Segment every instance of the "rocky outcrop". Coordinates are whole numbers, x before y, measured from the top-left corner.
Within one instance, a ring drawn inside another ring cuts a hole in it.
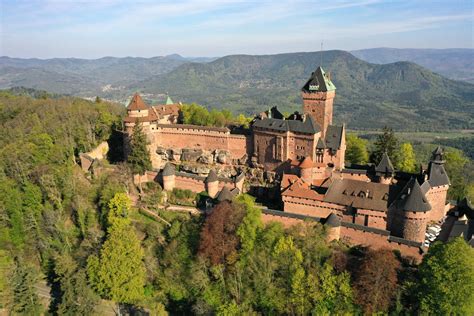
[[[216,162],[222,164],[227,164],[231,162],[231,157],[229,152],[225,150],[215,150],[214,154]]]
[[[181,157],[181,161],[188,162],[197,162],[199,158],[203,155],[203,150],[201,149],[194,149],[184,148],[186,149],[182,149]]]
[[[214,155],[211,153],[207,151],[203,151],[200,157],[199,157],[197,161],[204,164],[213,164],[214,162]]]
[[[202,176],[207,176],[211,169],[207,166],[203,165],[199,165],[189,164],[183,163],[185,164],[181,164],[180,169],[180,170],[184,172],[191,173]]]

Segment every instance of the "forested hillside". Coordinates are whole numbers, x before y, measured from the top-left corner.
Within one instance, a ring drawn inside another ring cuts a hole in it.
[[[19,86],[90,98],[99,97],[124,102],[135,92],[144,92],[152,102],[163,102],[167,93],[177,101],[199,103],[209,108],[225,108],[239,114],[251,115],[275,105],[286,111],[301,110],[299,90],[311,73],[322,63],[324,69],[329,72],[338,89],[335,104],[335,117],[337,122],[346,124],[353,129],[376,129],[387,125],[399,129],[432,131],[442,129],[472,129],[474,125],[474,84],[450,80],[422,67],[410,62],[398,62],[386,64],[371,64],[343,51],[328,51],[324,52],[294,53],[271,55],[233,55],[215,59],[187,59],[177,55],[148,58],[120,58],[106,57],[94,60],[68,58],[43,60],[0,57],[0,88]],[[430,59],[432,64],[446,65],[448,57],[434,54]],[[469,69],[468,58],[462,58],[461,64]],[[399,60],[396,55],[387,59],[391,61]]]
[[[89,150],[101,141],[109,139],[124,109],[105,102],[90,102],[75,98],[50,98],[44,95],[39,99],[2,92],[0,96],[0,252],[0,312],[16,315],[101,315],[139,311],[157,315],[175,314],[218,315],[281,315],[389,313],[396,315],[422,313],[426,314],[465,315],[474,313],[474,251],[460,238],[446,244],[434,244],[419,267],[409,259],[387,250],[373,250],[348,246],[343,241],[326,243],[327,230],[318,223],[308,222],[286,229],[276,223],[263,225],[260,211],[250,196],[243,195],[231,202],[221,202],[207,216],[164,210],[162,205],[164,193],[156,182],[145,186],[141,195],[132,183],[129,166],[125,163],[111,165],[102,161],[103,172],[92,177],[81,170],[77,163],[79,153]],[[176,190],[169,195],[176,202],[193,200],[200,196],[188,191]]]
[[[474,49],[464,48],[466,49],[407,49],[385,48],[373,48],[371,49],[366,49],[351,51],[353,55],[368,62],[381,64],[392,63],[400,61],[408,61],[413,62],[453,80],[474,82]]]
[[[474,85],[450,80],[433,73],[413,63],[404,62],[382,65],[369,64],[343,51],[324,51],[322,62],[324,70],[331,73],[331,78],[337,88],[334,114],[337,122],[346,123],[350,128],[369,129],[380,128],[386,125],[399,129],[418,130],[455,129],[472,128],[474,123]],[[132,86],[130,90],[137,90],[149,93],[157,93],[166,91],[178,99],[188,102],[194,101],[210,107],[227,108],[237,112],[254,113],[276,105],[286,111],[301,110],[299,91],[305,81],[321,62],[321,53],[291,53],[276,55],[254,56],[242,55],[228,56],[206,64],[185,64],[167,74],[147,79],[139,85]]]

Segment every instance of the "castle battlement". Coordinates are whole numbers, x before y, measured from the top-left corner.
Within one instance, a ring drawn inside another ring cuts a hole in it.
[[[243,165],[276,173],[281,178],[280,189],[284,213],[313,218],[330,219],[344,223],[331,230],[331,239],[341,238],[359,242],[368,234],[387,232],[374,239],[381,245],[385,242],[412,247],[422,245],[428,223],[440,221],[447,212],[446,195],[450,184],[444,168],[443,151],[439,148],[435,151],[427,169],[411,174],[396,171],[386,153],[378,165],[357,166],[346,169],[344,164],[346,147],[345,138],[345,126],[333,125],[333,102],[336,95],[336,87],[322,68],[318,67],[300,91],[303,100],[302,113],[296,112],[286,118],[275,106],[255,116],[248,133],[235,135],[227,128],[188,125],[179,123],[180,105],[170,101],[163,105],[148,106],[136,93],[127,108],[128,114],[124,121],[127,134],[131,133],[135,124],[141,124],[148,138],[152,163],[154,168],[162,171],[151,176],[155,178],[161,174],[161,181],[164,189],[169,191],[175,188],[189,189],[195,192],[207,191],[211,197],[229,197],[236,192],[243,192],[243,174],[239,179],[239,184],[222,179],[218,180],[216,175],[211,173],[206,177],[176,173],[169,163],[193,162],[211,165]],[[289,222],[289,217],[266,214]]]

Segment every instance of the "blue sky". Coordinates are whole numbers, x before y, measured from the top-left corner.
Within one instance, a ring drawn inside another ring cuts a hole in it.
[[[129,1],[107,0],[84,1],[78,0],[18,1],[0,0],[0,54],[15,57],[36,57],[40,58],[63,57],[94,58],[106,56],[137,56],[148,57],[178,53],[184,56],[221,56],[231,54],[266,54],[301,51],[318,51],[323,40],[325,49],[343,49],[347,50],[378,47],[417,48],[432,48],[473,47],[473,1],[446,0],[442,1],[333,0],[319,1],[278,0],[268,1],[220,1],[214,0],[164,1]]]

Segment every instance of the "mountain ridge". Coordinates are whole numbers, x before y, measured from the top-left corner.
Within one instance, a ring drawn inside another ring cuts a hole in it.
[[[460,80],[474,83],[474,49],[468,48],[425,49],[424,49],[381,47],[349,51],[355,56],[370,63],[385,64],[400,61],[411,61],[453,80]]]
[[[335,117],[337,122],[350,124],[351,128],[368,129],[389,125],[399,129],[414,129],[431,130],[436,128],[453,129],[473,128],[474,85],[464,82],[450,80],[411,62],[398,62],[380,65],[366,62],[345,51],[335,51],[286,53],[271,55],[247,55],[243,54],[224,56],[208,63],[172,61],[172,65],[155,64],[159,71],[151,66],[147,58],[105,58],[106,64],[91,66],[93,70],[79,66],[64,68],[70,61],[54,61],[52,67],[34,68],[13,68],[0,59],[0,87],[25,86],[61,94],[71,94],[84,97],[100,96],[108,99],[124,101],[134,92],[143,92],[150,101],[161,102],[164,95],[169,94],[176,100],[200,103],[209,107],[228,108],[235,112],[243,112],[250,115],[275,105],[286,111],[301,110],[299,91],[304,82],[321,62],[326,71],[332,73],[332,77],[338,89],[335,104]]]
[[[323,68],[332,74],[332,79],[338,89],[335,104],[335,114],[337,122],[344,122],[360,128],[379,127],[386,125],[402,128],[405,124],[395,121],[407,115],[417,123],[412,127],[426,129],[440,124],[445,128],[471,128],[472,122],[474,93],[474,85],[467,83],[449,80],[418,65],[408,62],[399,62],[383,65],[371,64],[363,61],[344,51],[325,51],[323,58]],[[129,91],[141,91],[146,94],[151,94],[167,92],[186,102],[197,102],[212,107],[224,107],[249,114],[257,112],[270,106],[277,105],[285,111],[300,110],[301,101],[299,95],[300,88],[321,61],[321,52],[272,54],[270,55],[230,55],[206,64],[183,64],[167,74],[150,77],[136,85],[129,86]],[[367,123],[367,118],[373,118],[373,123]],[[469,117],[462,117],[465,113],[469,113]]]

